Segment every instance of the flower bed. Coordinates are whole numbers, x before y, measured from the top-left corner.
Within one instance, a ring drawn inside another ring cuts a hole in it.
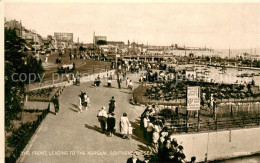
[[[147,88],[145,93],[144,94],[149,100],[168,101],[176,99],[185,99],[186,97],[186,90],[187,86],[200,86],[202,95],[204,94],[204,99],[201,100],[209,100],[211,94],[214,94],[214,96],[217,100],[230,99],[247,99],[252,98],[250,97],[256,98],[260,97],[260,93],[259,91],[253,92],[251,89],[252,85],[245,86],[243,85],[220,84],[192,81],[185,81],[180,83],[172,82],[174,81],[170,81],[164,84],[155,84],[148,88]],[[203,98],[203,96],[200,97]]]
[[[55,95],[59,94],[63,91],[64,87],[51,87],[47,88],[41,89],[30,91],[27,93],[28,97],[28,100],[31,101],[37,101],[50,102],[54,96]]]
[[[133,95],[134,103],[139,104],[154,104],[163,105],[172,106],[172,105],[176,106],[181,105],[185,105],[186,102],[185,99],[177,99],[166,101],[167,100],[162,100],[150,99],[146,96],[145,95],[147,89],[149,89],[149,86],[143,86],[139,85],[134,91]]]

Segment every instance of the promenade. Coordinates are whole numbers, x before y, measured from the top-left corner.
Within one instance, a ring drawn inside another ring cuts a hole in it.
[[[92,86],[93,82],[84,83],[79,86],[67,86],[60,97],[60,110],[58,115],[48,114],[24,150],[19,159],[18,162],[30,163],[39,162],[50,162],[54,163],[59,162],[86,162],[90,163],[101,162],[125,162],[131,155],[131,151],[138,150],[144,151],[149,150],[146,145],[142,143],[142,139],[137,137],[136,135],[140,136],[139,121],[139,117],[144,108],[139,106],[133,106],[129,104],[129,100],[132,96],[130,90],[126,89],[125,81],[122,84],[122,89],[118,89],[116,81],[114,79],[112,83],[112,88],[107,88],[105,81],[102,81],[100,88]],[[116,135],[109,137],[100,133],[100,125],[97,119],[97,115],[102,106],[104,106],[108,109],[109,100],[114,96],[117,104],[115,111],[116,125],[116,132],[119,133],[119,124],[120,118],[125,111],[128,115],[129,120],[134,128],[132,140],[126,140]],[[89,95],[91,100],[91,107],[86,111],[79,113],[77,108],[78,96],[81,90],[86,91],[87,95]],[[133,80],[134,87],[137,87],[138,77],[133,74],[127,76]]]

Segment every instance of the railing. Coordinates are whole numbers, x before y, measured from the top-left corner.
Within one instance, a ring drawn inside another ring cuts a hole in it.
[[[259,126],[260,122],[260,116],[258,115],[250,117],[235,118],[224,120],[215,120],[203,122],[196,122],[194,121],[192,122],[188,120],[188,121],[184,119],[176,121],[175,120],[166,122],[165,125],[166,126],[174,133],[181,133],[186,132],[184,133],[193,132],[211,131],[215,131],[223,129],[240,128],[250,127]]]

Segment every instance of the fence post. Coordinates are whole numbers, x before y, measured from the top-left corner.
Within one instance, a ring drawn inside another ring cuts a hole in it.
[[[199,132],[200,124],[200,110],[198,110],[198,117],[197,128],[197,132]]]
[[[188,109],[186,112],[186,134],[188,131]]]
[[[218,129],[217,118],[216,120],[215,118],[215,124],[216,132]]]
[[[258,109],[257,116],[257,123],[259,127],[259,103],[257,109],[258,107],[257,111]]]
[[[233,117],[233,107],[231,103],[230,106],[230,116]]]

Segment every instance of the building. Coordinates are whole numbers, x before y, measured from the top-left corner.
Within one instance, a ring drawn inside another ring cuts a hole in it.
[[[59,48],[65,48],[72,47],[73,45],[73,33],[67,33],[55,32],[54,34],[54,38],[56,41],[56,47]]]
[[[107,41],[107,45],[111,45],[116,46],[120,49],[122,49],[126,46],[125,45],[123,41]]]
[[[21,21],[17,21],[16,19],[8,21],[6,21],[6,18],[4,24],[5,29],[11,29],[11,30],[15,29],[17,36],[21,37],[22,36],[22,32],[24,29],[23,25],[22,27],[22,23]]]
[[[54,36],[58,42],[69,42],[73,43],[73,33],[62,33],[56,32],[55,31]]]
[[[97,44],[98,41],[102,40],[103,41],[107,41],[107,37],[105,36],[94,36],[94,40],[93,40],[95,45],[96,44]]]

